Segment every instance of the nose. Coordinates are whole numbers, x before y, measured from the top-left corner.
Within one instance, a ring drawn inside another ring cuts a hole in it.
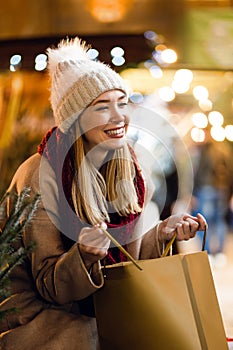
[[[121,122],[125,122],[126,116],[126,109],[119,106],[118,105],[117,103],[113,103],[111,107],[111,115],[110,122],[116,124]]]

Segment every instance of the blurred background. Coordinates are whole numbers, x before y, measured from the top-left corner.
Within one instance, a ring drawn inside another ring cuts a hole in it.
[[[181,202],[187,191],[191,196],[189,210],[194,213],[201,210],[213,226],[214,238],[207,246],[214,267],[228,266],[232,261],[233,202],[232,198],[233,178],[232,156],[233,150],[233,0],[34,0],[12,0],[2,2],[0,8],[0,187],[0,196],[5,192],[15,171],[21,162],[37,150],[37,146],[45,132],[53,126],[53,118],[49,102],[49,80],[46,72],[47,58],[45,51],[49,46],[56,45],[62,38],[79,36],[91,44],[90,54],[92,59],[99,59],[111,65],[126,80],[131,92],[130,98],[133,103],[146,107],[162,116],[158,132],[166,138],[165,147],[161,147],[157,138],[143,138],[143,134],[133,134],[134,143],[139,145],[145,142],[155,158],[160,158],[159,166],[153,165],[151,171],[157,192],[153,200],[158,207],[162,217],[169,215],[178,197],[180,169],[177,169],[177,159],[182,158],[177,147],[177,139],[181,140],[187,149],[192,166],[192,176],[182,184]],[[233,334],[229,305],[233,306],[228,294],[224,295],[224,300],[229,300],[224,312],[227,330]],[[221,276],[217,276],[219,282],[218,286],[225,286]],[[185,173],[187,167],[184,161],[181,172]],[[173,128],[174,132],[168,132],[168,125]],[[156,128],[158,120],[152,121]],[[224,294],[228,289],[219,291]],[[160,196],[161,190],[166,196]]]

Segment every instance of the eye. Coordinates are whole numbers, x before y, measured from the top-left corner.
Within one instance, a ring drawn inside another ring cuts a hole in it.
[[[109,106],[107,105],[103,105],[99,106],[94,110],[98,112],[99,111],[105,111],[109,109]]]
[[[126,102],[122,102],[118,103],[118,105],[119,108],[123,108],[127,107],[128,103]]]

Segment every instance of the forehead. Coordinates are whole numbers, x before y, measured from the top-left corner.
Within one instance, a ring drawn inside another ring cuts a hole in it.
[[[126,95],[123,91],[119,90],[109,90],[111,91],[107,91],[98,96],[92,103],[92,105],[98,103],[96,102],[105,101],[117,101],[126,97]]]

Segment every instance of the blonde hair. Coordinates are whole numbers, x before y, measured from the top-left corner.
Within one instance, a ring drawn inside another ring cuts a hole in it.
[[[121,217],[132,213],[140,213],[142,209],[138,203],[138,198],[134,183],[135,173],[135,168],[130,151],[127,145],[120,149],[114,151],[112,157],[102,168],[101,172],[94,166],[85,154],[84,145],[82,135],[74,142],[75,166],[76,171],[72,183],[72,198],[76,214],[83,220],[93,225],[106,221],[110,221],[109,215],[108,211],[117,212]]]

